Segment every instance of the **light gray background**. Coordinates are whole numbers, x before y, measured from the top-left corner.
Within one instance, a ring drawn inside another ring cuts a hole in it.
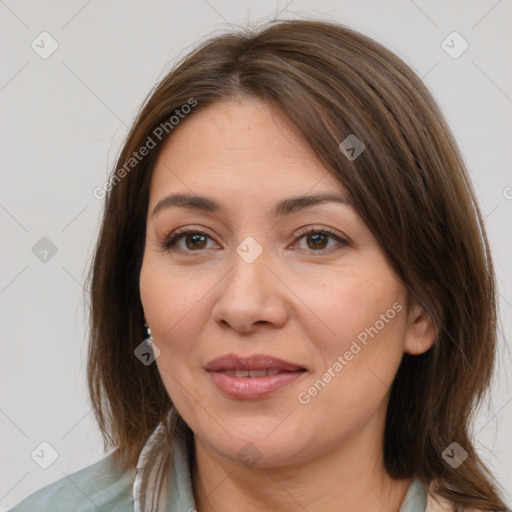
[[[475,429],[478,450],[506,489],[508,502],[512,501],[512,390],[506,374],[512,371],[510,352],[506,345],[512,331],[511,216],[512,212],[511,137],[512,131],[511,0],[451,1],[402,0],[392,1],[277,1],[195,0],[174,2],[154,1],[30,1],[0,0],[0,52],[1,158],[0,221],[2,240],[0,275],[0,296],[2,356],[0,360],[0,512],[41,487],[102,458],[101,440],[91,414],[85,387],[86,323],[83,284],[98,232],[102,202],[93,197],[92,190],[104,183],[136,111],[150,89],[178,59],[199,41],[235,27],[229,25],[275,17],[290,18],[304,15],[337,20],[380,41],[406,61],[426,83],[438,101],[462,149],[482,208],[495,260],[500,293],[501,323],[500,352],[492,396],[478,416]],[[48,469],[39,468],[30,455],[42,441],[48,441],[60,455]],[[453,30],[459,32],[470,46],[457,60],[449,56],[440,45]],[[30,46],[43,30],[49,32],[60,46],[48,59],[41,58]],[[44,264],[32,253],[32,248],[42,237],[50,238],[58,252]]]

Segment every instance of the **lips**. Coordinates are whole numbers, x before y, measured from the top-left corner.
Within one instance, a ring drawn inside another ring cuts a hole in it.
[[[232,377],[243,378],[255,378],[275,375],[279,373],[283,373],[285,370],[274,369],[250,370],[244,369],[240,370],[230,369],[224,370],[219,370],[219,372]]]
[[[239,372],[231,376],[242,377],[261,377],[267,375],[274,375],[281,372],[293,372],[303,370],[307,370],[303,366],[267,355],[254,355],[246,357],[241,357],[233,354],[229,354],[217,358],[209,362],[206,366],[207,371]],[[263,371],[270,372],[265,374],[256,374]]]
[[[231,398],[242,399],[254,399],[264,397],[295,382],[303,376],[308,370],[300,365],[267,355],[254,355],[247,357],[240,357],[233,354],[229,354],[215,359],[208,363],[205,368],[208,372],[217,388],[225,395]]]

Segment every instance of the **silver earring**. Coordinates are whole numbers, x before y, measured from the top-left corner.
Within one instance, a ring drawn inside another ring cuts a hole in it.
[[[153,340],[151,334],[151,329],[148,327],[146,327],[147,334],[146,343],[150,346],[154,345],[153,344]]]

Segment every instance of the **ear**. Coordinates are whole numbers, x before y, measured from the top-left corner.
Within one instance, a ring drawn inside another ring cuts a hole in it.
[[[415,300],[412,303],[408,312],[407,326],[404,349],[406,353],[413,355],[418,355],[423,353],[430,349],[436,340],[438,335],[436,327],[432,319],[426,310]]]

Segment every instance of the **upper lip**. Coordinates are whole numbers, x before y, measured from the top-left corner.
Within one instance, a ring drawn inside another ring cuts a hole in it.
[[[306,370],[303,366],[268,355],[262,354],[257,354],[244,357],[233,354],[227,354],[216,358],[209,362],[205,367],[207,371],[240,370],[255,370],[276,369],[284,371],[291,371]]]

